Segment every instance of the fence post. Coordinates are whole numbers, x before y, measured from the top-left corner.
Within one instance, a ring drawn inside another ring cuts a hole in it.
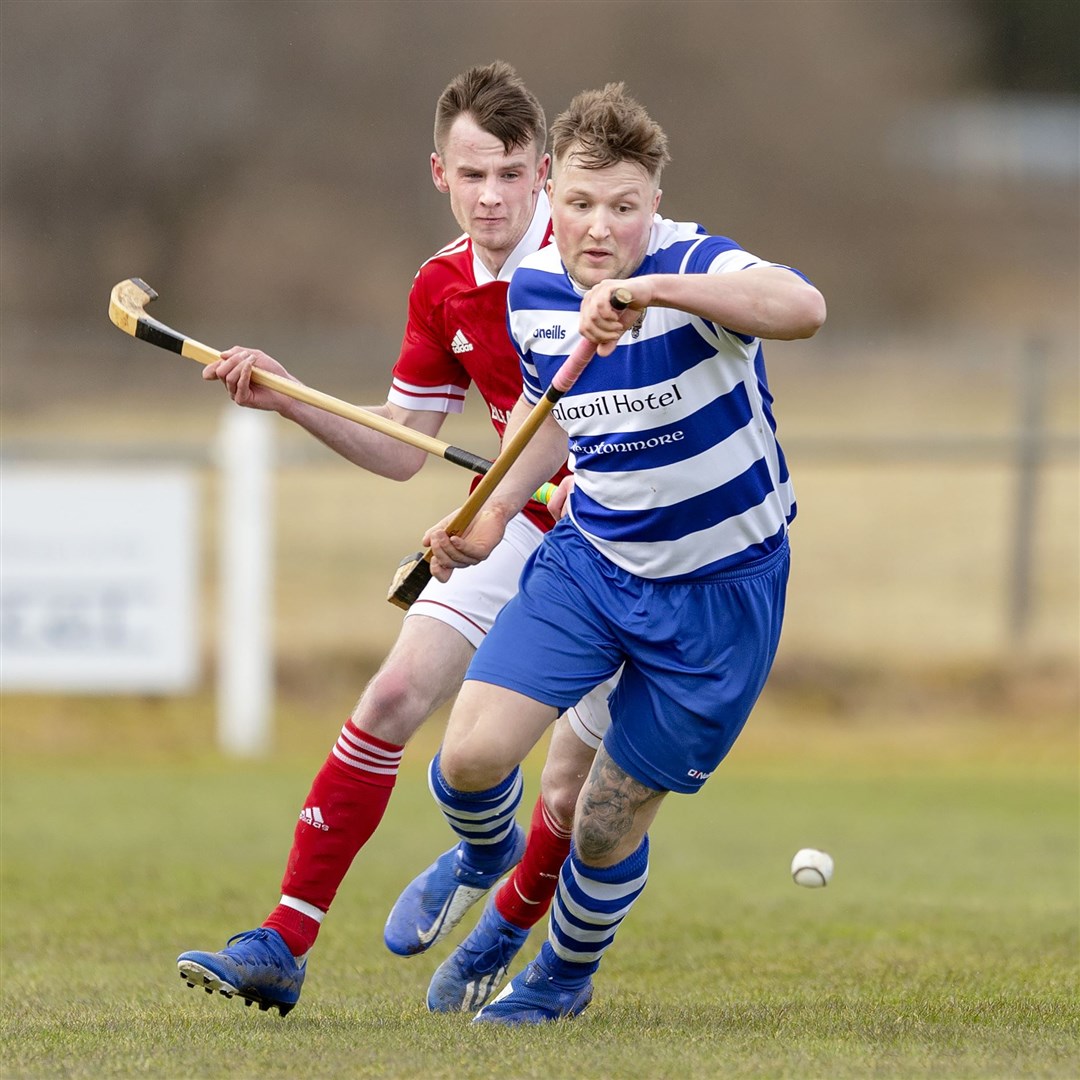
[[[1032,612],[1034,544],[1037,522],[1040,473],[1045,454],[1045,415],[1046,343],[1039,339],[1032,339],[1028,342],[1020,372],[1020,411],[1016,444],[1016,481],[1009,605],[1009,633],[1011,644],[1018,649],[1027,644]]]
[[[225,412],[219,435],[220,533],[217,710],[218,747],[235,756],[259,756],[269,748],[273,700],[272,621],[272,415],[231,405]]]

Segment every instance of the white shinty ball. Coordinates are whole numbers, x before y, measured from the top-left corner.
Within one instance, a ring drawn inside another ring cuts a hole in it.
[[[791,871],[794,882],[808,888],[818,888],[826,886],[832,878],[834,866],[832,857],[825,852],[809,848],[798,850],[792,860]]]

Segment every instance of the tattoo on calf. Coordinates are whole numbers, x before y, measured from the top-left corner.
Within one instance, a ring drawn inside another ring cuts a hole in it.
[[[597,752],[580,806],[575,829],[575,838],[579,854],[588,862],[602,859],[610,854],[633,828],[637,812],[647,804],[662,797],[665,793],[645,786],[631,777],[616,764],[601,746]]]

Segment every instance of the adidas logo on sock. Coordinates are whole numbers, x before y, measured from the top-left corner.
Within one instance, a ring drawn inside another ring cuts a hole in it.
[[[299,816],[300,820],[313,827],[322,831],[329,832],[329,826],[324,822],[320,807],[305,807],[301,812]]]
[[[472,343],[468,340],[460,329],[457,329],[451,343],[452,350],[455,354],[459,354],[472,351],[474,347]]]

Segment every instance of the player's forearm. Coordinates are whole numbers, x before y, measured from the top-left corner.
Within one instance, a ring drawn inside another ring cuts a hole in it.
[[[647,288],[649,306],[671,307],[691,313],[739,333],[766,339],[791,340],[812,337],[823,324],[826,316],[825,301],[818,290],[791,271],[781,267],[761,266],[723,274],[647,275],[633,281],[635,300],[639,296],[643,285]]]
[[[427,460],[424,451],[344,418],[299,402],[289,401],[289,407],[281,410],[281,415],[294,422],[347,461],[375,474],[393,480],[404,481],[416,474]],[[396,420],[388,406],[366,407],[373,414]]]

